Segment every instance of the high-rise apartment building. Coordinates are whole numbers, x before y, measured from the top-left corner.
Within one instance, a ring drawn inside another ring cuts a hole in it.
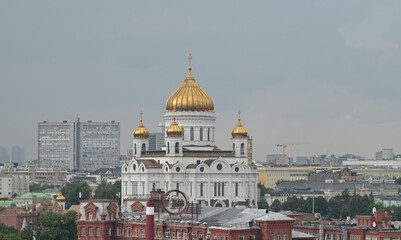
[[[104,167],[113,167],[119,164],[120,150],[120,124],[114,121],[108,122],[96,122],[89,121],[79,123],[79,138],[78,169],[93,170],[91,171]]]
[[[24,156],[24,149],[21,147],[17,146],[13,146],[12,149],[12,156],[11,154],[12,162],[14,162],[21,163],[25,161]]]
[[[2,146],[0,146],[0,162],[4,163],[5,162],[9,162],[10,158],[9,157],[8,149]]]
[[[89,170],[93,170],[104,167],[113,167],[119,164],[120,146],[120,124],[114,121],[108,122],[81,122],[78,117],[74,122],[62,121],[64,122],[49,122],[45,121],[38,124],[38,163],[39,167],[54,168],[72,169]]]
[[[159,123],[157,132],[151,133],[149,135],[149,150],[161,150],[165,143],[164,144],[165,136],[165,128],[163,124],[161,123]]]

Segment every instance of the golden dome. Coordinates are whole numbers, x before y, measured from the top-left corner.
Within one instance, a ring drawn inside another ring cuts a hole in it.
[[[174,115],[173,121],[169,127],[167,128],[166,133],[168,137],[181,137],[183,133],[183,131],[181,127],[179,126],[175,120],[175,116]]]
[[[142,110],[140,113],[141,118],[140,116],[140,123],[136,129],[135,129],[133,133],[135,139],[136,138],[144,139],[148,138],[149,134],[149,132],[143,124],[142,121]]]
[[[244,126],[241,124],[240,119],[241,121],[240,116],[240,110],[238,113],[239,115],[238,122],[234,129],[233,129],[231,133],[233,138],[246,138],[248,133]]]
[[[179,112],[186,111],[210,112],[214,112],[214,103],[212,99],[200,86],[193,77],[191,73],[192,68],[191,67],[191,60],[192,58],[190,54],[188,58],[189,60],[189,73],[187,77],[178,89],[167,99],[166,104],[166,111],[171,113],[174,109]]]
[[[61,194],[60,193],[56,199],[58,201],[65,201],[66,200],[64,196]]]

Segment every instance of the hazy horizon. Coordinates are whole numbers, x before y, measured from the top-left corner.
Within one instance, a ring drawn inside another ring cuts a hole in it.
[[[1,1],[0,6],[0,106],[3,114],[0,119],[0,145],[9,148],[15,145],[25,148],[25,160],[37,159],[37,123],[44,121],[73,121],[78,115],[82,121],[118,121],[121,125],[121,154],[125,154],[132,141],[132,132],[139,123],[139,111],[143,111],[144,125],[151,131],[155,131],[158,123],[163,121],[165,101],[183,81],[187,75],[188,53],[192,54],[193,75],[198,83],[214,99],[216,115],[216,144],[223,149],[230,149],[230,134],[237,121],[237,110],[241,109],[242,123],[253,138],[254,160],[264,161],[266,154],[281,153],[281,148],[275,147],[274,143],[291,142],[312,142],[312,144],[287,147],[289,157],[325,154],[356,154],[371,158],[384,147],[392,147],[395,154],[400,153],[401,131],[401,94],[401,57],[400,53],[401,33],[401,1],[337,1],[333,2],[299,1],[282,2],[268,1],[245,2],[235,1],[230,3],[210,1],[195,2],[73,1],[63,2],[39,1]]]

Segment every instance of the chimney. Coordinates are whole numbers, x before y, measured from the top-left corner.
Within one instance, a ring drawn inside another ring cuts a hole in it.
[[[154,203],[150,201],[147,202],[146,213],[146,232],[145,230],[146,236],[146,240],[154,240]]]

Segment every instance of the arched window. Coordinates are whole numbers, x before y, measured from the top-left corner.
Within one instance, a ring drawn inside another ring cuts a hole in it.
[[[200,141],[203,141],[203,128],[200,128]]]
[[[235,144],[233,142],[232,147],[232,151],[235,152]]]
[[[171,144],[167,143],[167,153],[170,153],[170,145]]]
[[[190,140],[193,141],[194,141],[194,128],[190,128]]]
[[[244,151],[244,143],[241,143],[240,152],[242,154],[246,153]]]
[[[137,154],[137,148],[135,143],[134,146],[134,154]]]
[[[146,144],[144,142],[142,145],[142,151],[146,151]]]
[[[177,141],[175,144],[175,153],[179,153],[179,144]]]

